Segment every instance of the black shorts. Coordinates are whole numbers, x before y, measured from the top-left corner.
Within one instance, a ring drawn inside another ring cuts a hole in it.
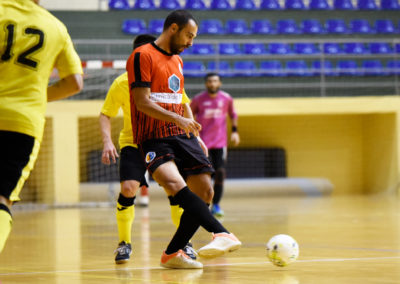
[[[190,175],[194,175],[204,173],[208,173],[212,174],[214,171],[210,162],[203,152],[197,139],[192,133],[189,139],[186,135],[180,135],[157,139],[151,139],[144,142],[141,147],[145,160],[146,166],[150,173],[152,173],[161,165],[171,160],[174,160],[182,176],[185,178]]]
[[[209,156],[209,158],[215,170],[219,169],[220,168],[225,168],[226,164],[227,152],[227,148],[223,147],[225,148],[210,149],[208,150]]]
[[[145,178],[146,167],[145,166],[142,155],[138,148],[130,146],[126,146],[121,149],[120,158],[119,170],[120,178],[120,182],[130,180],[134,180],[139,182],[143,185],[147,185]]]
[[[22,133],[7,131],[0,131],[0,195],[12,201],[19,201],[19,194],[25,181],[28,177],[33,167],[37,157],[40,146],[40,143],[33,137]]]

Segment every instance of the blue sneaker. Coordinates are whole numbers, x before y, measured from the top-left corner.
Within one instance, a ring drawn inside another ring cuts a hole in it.
[[[220,207],[218,204],[213,204],[211,209],[211,213],[216,217],[222,217],[224,216],[224,212]]]

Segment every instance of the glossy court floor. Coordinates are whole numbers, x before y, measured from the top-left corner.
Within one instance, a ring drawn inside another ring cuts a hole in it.
[[[13,232],[0,259],[0,283],[7,283],[222,283],[261,283],[288,284],[311,283],[400,283],[400,199],[395,196],[357,196],[317,197],[227,196],[222,200],[226,215],[222,223],[241,239],[243,246],[240,250],[212,260],[203,260],[204,270],[170,270],[159,267],[160,256],[174,232],[169,215],[169,208],[166,198],[153,198],[149,208],[137,208],[133,231],[133,253],[131,261],[124,265],[114,265],[113,252],[117,244],[115,215],[112,207],[75,209],[27,210],[14,212],[15,219]],[[265,244],[270,237],[283,232],[294,237],[300,245],[300,256],[297,262],[285,268],[274,267],[266,258]],[[209,241],[210,235],[203,230],[199,230],[192,241],[197,249]]]

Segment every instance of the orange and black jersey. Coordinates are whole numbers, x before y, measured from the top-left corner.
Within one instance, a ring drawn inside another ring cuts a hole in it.
[[[131,103],[131,115],[133,136],[135,140],[134,143],[139,144],[149,139],[162,138],[186,133],[174,123],[167,122],[153,118],[136,109],[134,98],[135,88],[141,87],[150,88],[150,99],[165,109],[176,113],[183,116],[184,110],[181,103],[184,86],[184,80],[182,68],[183,63],[181,58],[177,55],[170,54],[160,48],[153,42],[135,49],[128,59],[127,64],[128,79],[130,87]]]

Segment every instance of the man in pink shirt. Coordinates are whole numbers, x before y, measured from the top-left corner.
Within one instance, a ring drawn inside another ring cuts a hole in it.
[[[240,143],[240,138],[237,127],[238,117],[233,104],[233,98],[227,93],[220,90],[221,84],[220,76],[216,73],[208,73],[205,77],[205,85],[207,90],[197,95],[192,99],[191,106],[193,114],[198,122],[202,125],[202,129],[200,135],[202,139],[208,148],[209,158],[215,170],[214,183],[214,195],[213,199],[212,212],[215,216],[220,217],[224,216],[224,211],[220,208],[219,203],[223,194],[223,185],[225,177],[225,167],[227,155],[227,117],[229,116],[232,126],[231,137],[231,141],[235,147]]]

